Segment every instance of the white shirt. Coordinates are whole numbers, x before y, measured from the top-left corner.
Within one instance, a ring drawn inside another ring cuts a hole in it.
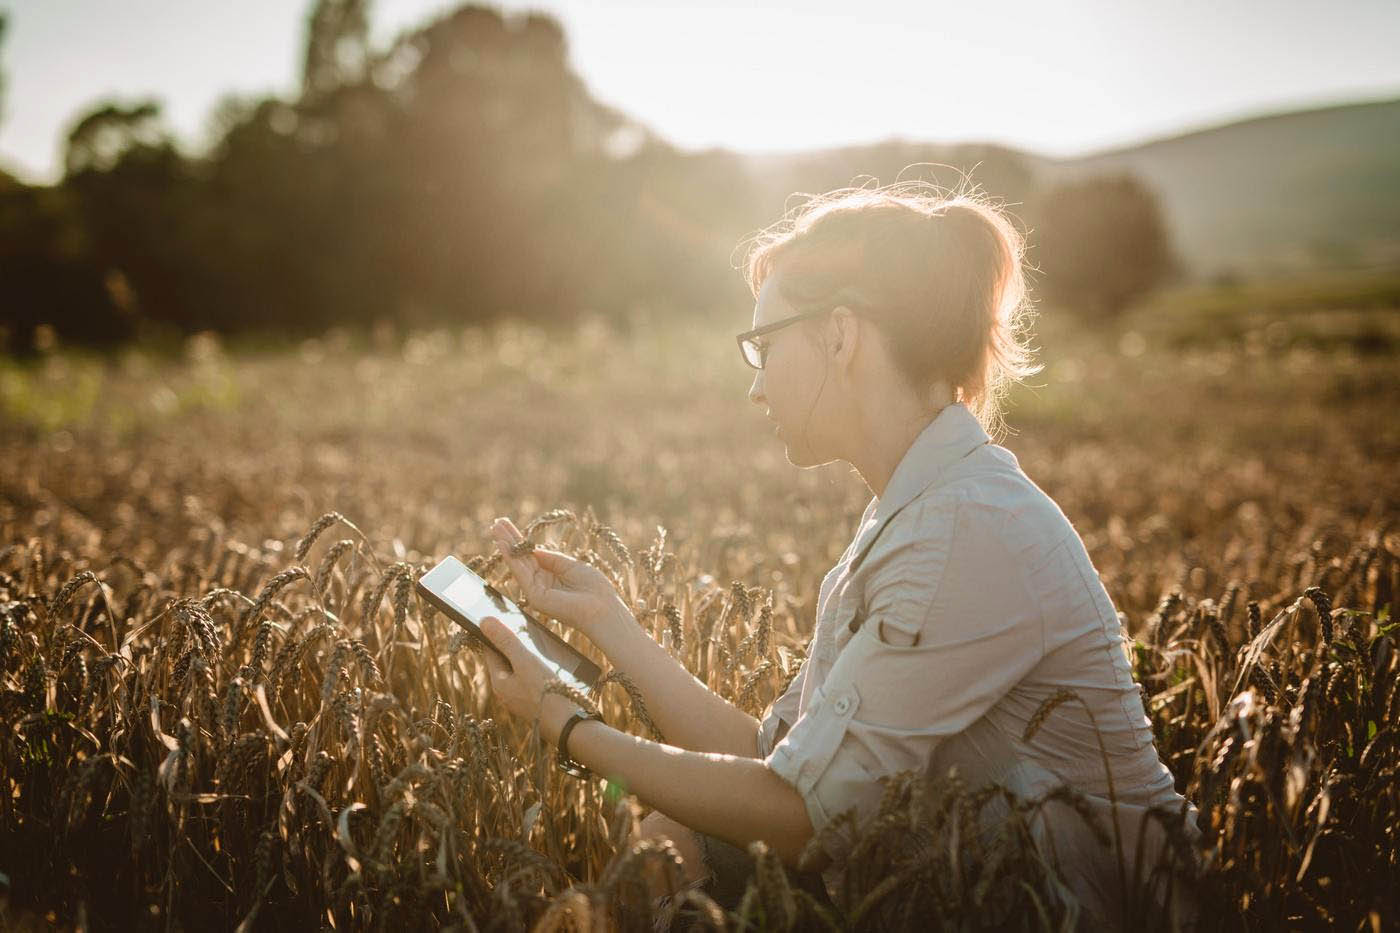
[[[809,656],[788,690],[774,702],[760,724],[759,749],[769,767],[802,795],[815,831],[851,806],[862,819],[874,814],[883,793],[877,777],[908,769],[944,776],[954,765],[971,790],[995,781],[1023,796],[1035,796],[1064,782],[1086,793],[1108,828],[1112,814],[1097,727],[1111,768],[1129,879],[1139,832],[1148,832],[1146,871],[1154,862],[1161,827],[1142,821],[1147,807],[1182,808],[1171,774],[1160,760],[1127,656],[1120,621],[1077,532],[1057,505],[1027,477],[1010,451],[993,443],[965,404],[946,407],[918,436],[893,473],[883,496],[869,502],[852,543],[822,582]],[[1067,805],[1050,804],[1036,827],[1038,842],[1053,849],[1081,906],[1083,925],[1117,926],[1119,881],[1112,850],[1099,845]],[[1022,738],[1038,707],[1063,687],[1084,699],[1059,704],[1029,743]],[[833,841],[827,881],[833,883],[845,852]],[[1189,833],[1195,834],[1195,808],[1189,808]]]

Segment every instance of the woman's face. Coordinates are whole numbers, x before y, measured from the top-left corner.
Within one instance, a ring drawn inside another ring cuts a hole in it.
[[[832,419],[823,416],[823,409],[828,408],[835,387],[827,370],[827,361],[816,332],[824,323],[821,317],[794,323],[758,338],[767,351],[764,369],[757,371],[748,394],[751,401],[765,409],[767,415],[776,425],[776,433],[785,442],[787,459],[796,467],[813,466],[836,459],[828,429]],[[757,328],[789,317],[798,313],[780,293],[781,271],[776,271],[765,280],[755,306],[752,327]]]

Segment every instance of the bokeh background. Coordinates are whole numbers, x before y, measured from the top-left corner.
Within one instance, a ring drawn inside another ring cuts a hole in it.
[[[530,10],[404,0],[226,4],[47,0],[0,5],[0,927],[147,928],[651,928],[641,872],[664,869],[665,851],[631,846],[628,799],[568,778],[490,698],[483,667],[450,622],[413,600],[412,577],[452,553],[506,585],[485,531],[500,514],[605,569],[646,630],[716,691],[756,716],[793,678],[811,637],[818,583],[847,543],[870,492],[843,464],[796,472],[745,395],[751,377],[732,342],[753,311],[736,265],[744,240],[810,191],[911,178],[979,188],[1006,206],[1028,238],[1039,372],[1009,397],[1006,445],[1077,527],[1120,615],[1162,757],[1202,815],[1206,916],[1221,928],[1386,928],[1400,919],[1400,673],[1392,609],[1400,574],[1400,64],[1395,3],[968,4],[557,3]],[[875,835],[832,925],[1056,928],[1066,915],[1025,851],[910,864],[909,848]],[[702,927],[823,925],[766,873],[737,914],[694,903]],[[617,679],[596,698],[610,723],[650,736],[647,713]]]
[[[1191,3],[1161,15],[1090,3],[1052,12],[1024,4],[996,18],[939,4],[814,5],[805,9],[578,3],[543,12],[420,2],[265,3],[220,10],[209,4],[67,2],[6,6],[0,65],[8,73],[0,150],[0,276],[7,346],[18,355],[52,339],[89,346],[190,333],[316,335],[333,326],[417,328],[511,318],[559,324],[590,314],[621,322],[639,313],[691,318],[742,309],[748,301],[731,263],[741,238],[780,216],[791,193],[914,176],[954,186],[964,174],[1013,208],[1030,234],[1041,294],[1081,314],[1113,317],[1154,290],[1190,282],[1230,285],[1328,272],[1365,279],[1400,265],[1400,74],[1385,42],[1400,26],[1388,4],[1241,4],[1226,12]]]

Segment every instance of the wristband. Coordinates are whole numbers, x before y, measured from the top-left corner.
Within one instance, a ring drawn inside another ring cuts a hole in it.
[[[569,756],[567,750],[567,740],[573,728],[583,721],[592,720],[603,722],[602,713],[595,712],[589,713],[582,709],[576,709],[561,729],[557,745],[557,762],[559,769],[575,777],[584,777],[591,773],[582,765]]]

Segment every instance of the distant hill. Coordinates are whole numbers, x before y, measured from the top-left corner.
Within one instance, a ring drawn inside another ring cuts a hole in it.
[[[1273,271],[1298,265],[1400,265],[1400,100],[1329,107],[1254,118],[1070,160],[1037,160],[1035,170],[1042,184],[1076,176],[1127,170],[1137,175],[1157,191],[1167,213],[1177,251],[1194,272],[1203,275]]]
[[[1272,275],[1301,268],[1400,266],[1400,99],[1329,107],[1254,118],[1061,161],[998,146],[926,144],[895,139],[867,146],[745,157],[750,176],[769,201],[792,189],[812,191],[850,183],[857,172],[876,175],[882,183],[892,181],[901,166],[916,162],[940,162],[966,169],[981,163],[974,176],[988,191],[1008,201],[1019,215],[1033,214],[1034,194],[1056,183],[1088,175],[1125,171],[1135,174],[1158,193],[1171,230],[1173,244],[1188,273],[1196,277]],[[941,184],[956,184],[956,177],[946,173],[935,178]]]

